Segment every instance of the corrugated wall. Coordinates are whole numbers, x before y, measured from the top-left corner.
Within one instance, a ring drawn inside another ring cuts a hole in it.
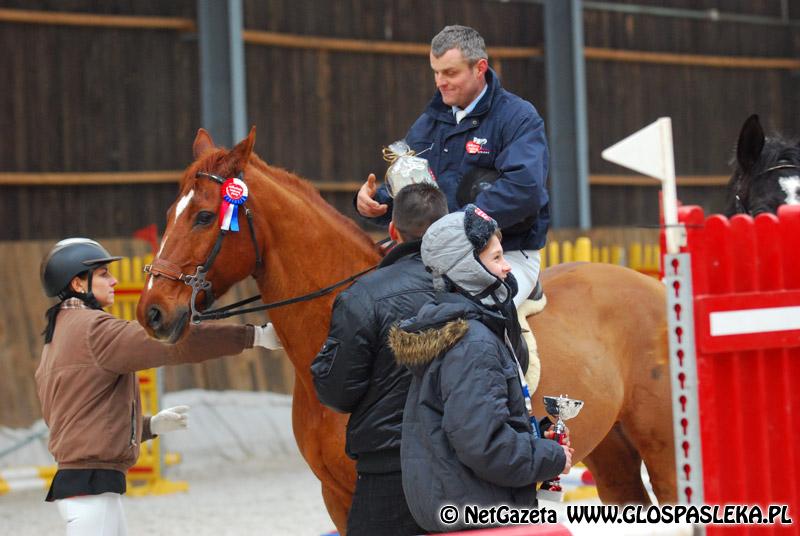
[[[0,76],[5,85],[0,95],[0,172],[26,172],[180,170],[190,161],[191,142],[200,122],[196,34],[178,29],[128,29],[0,22]],[[259,45],[246,44],[248,122],[258,127],[257,152],[268,161],[316,181],[361,181],[369,171],[384,172],[379,148],[403,135],[434,89],[426,56],[359,53]],[[759,112],[767,129],[797,134],[796,118],[800,115],[800,77],[790,69],[726,68],[598,59],[590,54],[586,60],[591,174],[619,174],[625,171],[601,160],[599,151],[659,116],[673,117],[678,175],[725,175],[740,124],[751,112]],[[441,0],[259,1],[244,1],[246,29],[316,37],[424,43],[445,24],[457,22],[476,26],[491,46],[540,47],[543,43],[542,6],[537,3]],[[144,184],[136,186],[0,186],[0,240],[52,238],[69,234],[124,236],[152,221],[163,226],[163,213],[175,196],[173,184]],[[584,42],[589,49],[610,49],[697,55],[797,58],[800,46],[797,28],[633,15],[586,9]],[[635,225],[656,222],[656,190],[646,187],[597,185],[593,187],[592,215],[596,225]],[[194,21],[195,1],[155,2],[5,1],[0,8],[175,18]],[[546,118],[543,58],[495,60],[506,87],[532,101]],[[725,2],[725,11],[762,16],[781,16],[779,0]],[[722,208],[722,187],[679,190],[679,195],[712,211]],[[638,2],[634,3],[697,9],[717,7],[718,2]],[[350,213],[350,193],[325,194],[344,211]]]

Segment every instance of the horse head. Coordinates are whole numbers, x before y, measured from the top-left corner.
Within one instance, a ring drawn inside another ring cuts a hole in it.
[[[239,232],[221,229],[222,182],[229,178],[241,176],[248,186],[246,169],[250,160],[255,140],[255,127],[245,139],[230,150],[215,147],[210,135],[203,129],[199,130],[193,145],[194,161],[185,171],[181,179],[179,196],[167,211],[167,222],[159,250],[152,264],[146,268],[149,275],[137,308],[137,319],[153,337],[173,343],[182,337],[194,311],[202,311],[234,284],[260,269],[261,255],[253,226],[246,223],[245,212],[251,204],[247,202],[237,207]]]
[[[777,213],[778,206],[785,204],[800,204],[800,144],[796,141],[787,140],[779,136],[765,137],[759,118],[755,114],[746,119],[739,136],[734,163],[734,171],[728,184],[728,201],[725,213],[729,217],[738,213],[744,213],[755,216],[761,213]]]
[[[339,213],[325,201],[310,183],[285,170],[267,164],[254,153],[255,129],[231,150],[216,147],[209,134],[201,128],[193,144],[194,160],[183,173],[178,197],[167,212],[167,223],[159,251],[152,264],[145,269],[149,274],[137,308],[137,319],[153,337],[172,342],[180,340],[190,320],[200,320],[199,315],[234,284],[250,276],[254,276],[263,300],[272,302],[312,294],[377,262],[378,253],[370,238],[352,221]],[[271,309],[270,316],[291,358],[309,362],[324,340],[324,329],[329,324],[330,306],[335,293],[303,303]],[[237,208],[238,218],[222,218],[230,211],[228,198],[223,205],[223,194],[230,194],[229,183],[238,184],[240,190],[247,190],[246,200]],[[309,337],[307,327],[289,321],[301,313],[321,326],[318,334]],[[239,232],[234,231],[233,221],[238,221]],[[313,241],[314,247],[304,247]]]

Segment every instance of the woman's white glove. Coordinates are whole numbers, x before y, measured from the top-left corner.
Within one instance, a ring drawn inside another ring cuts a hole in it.
[[[255,331],[253,346],[259,346],[271,350],[279,350],[283,349],[281,342],[274,328],[272,323],[268,323],[262,326],[254,326],[254,333]]]
[[[188,414],[189,406],[182,405],[165,409],[152,416],[150,422],[150,429],[153,434],[158,435],[177,430],[188,428]]]

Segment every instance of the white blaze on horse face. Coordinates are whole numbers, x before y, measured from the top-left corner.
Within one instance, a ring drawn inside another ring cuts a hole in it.
[[[152,289],[153,283],[153,279],[154,279],[152,275],[149,275],[148,280],[147,286],[147,290],[149,291]]]
[[[786,195],[785,204],[790,205],[796,205],[800,204],[800,176],[793,176],[783,177],[779,178],[779,183]]]
[[[182,213],[186,208],[194,195],[194,190],[192,189],[180,198],[177,204],[175,211],[174,222],[176,222]],[[160,257],[161,253],[163,250],[167,242],[167,235],[166,232],[162,239],[159,250],[156,256]],[[148,290],[152,285],[152,278],[148,285]]]
[[[167,237],[166,232],[165,234],[162,238],[162,239],[159,250],[158,251],[156,255],[156,257],[160,257],[161,254],[163,250],[167,240]]]
[[[188,205],[194,194],[194,190],[192,188],[188,193],[183,196],[178,202],[176,207],[174,220],[176,223],[179,217]]]

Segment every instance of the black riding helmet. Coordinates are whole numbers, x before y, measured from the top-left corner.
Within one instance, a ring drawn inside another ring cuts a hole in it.
[[[40,272],[43,289],[48,297],[60,296],[67,288],[72,279],[82,273],[120,259],[123,257],[112,255],[96,241],[85,238],[69,238],[58,242],[42,261]]]

